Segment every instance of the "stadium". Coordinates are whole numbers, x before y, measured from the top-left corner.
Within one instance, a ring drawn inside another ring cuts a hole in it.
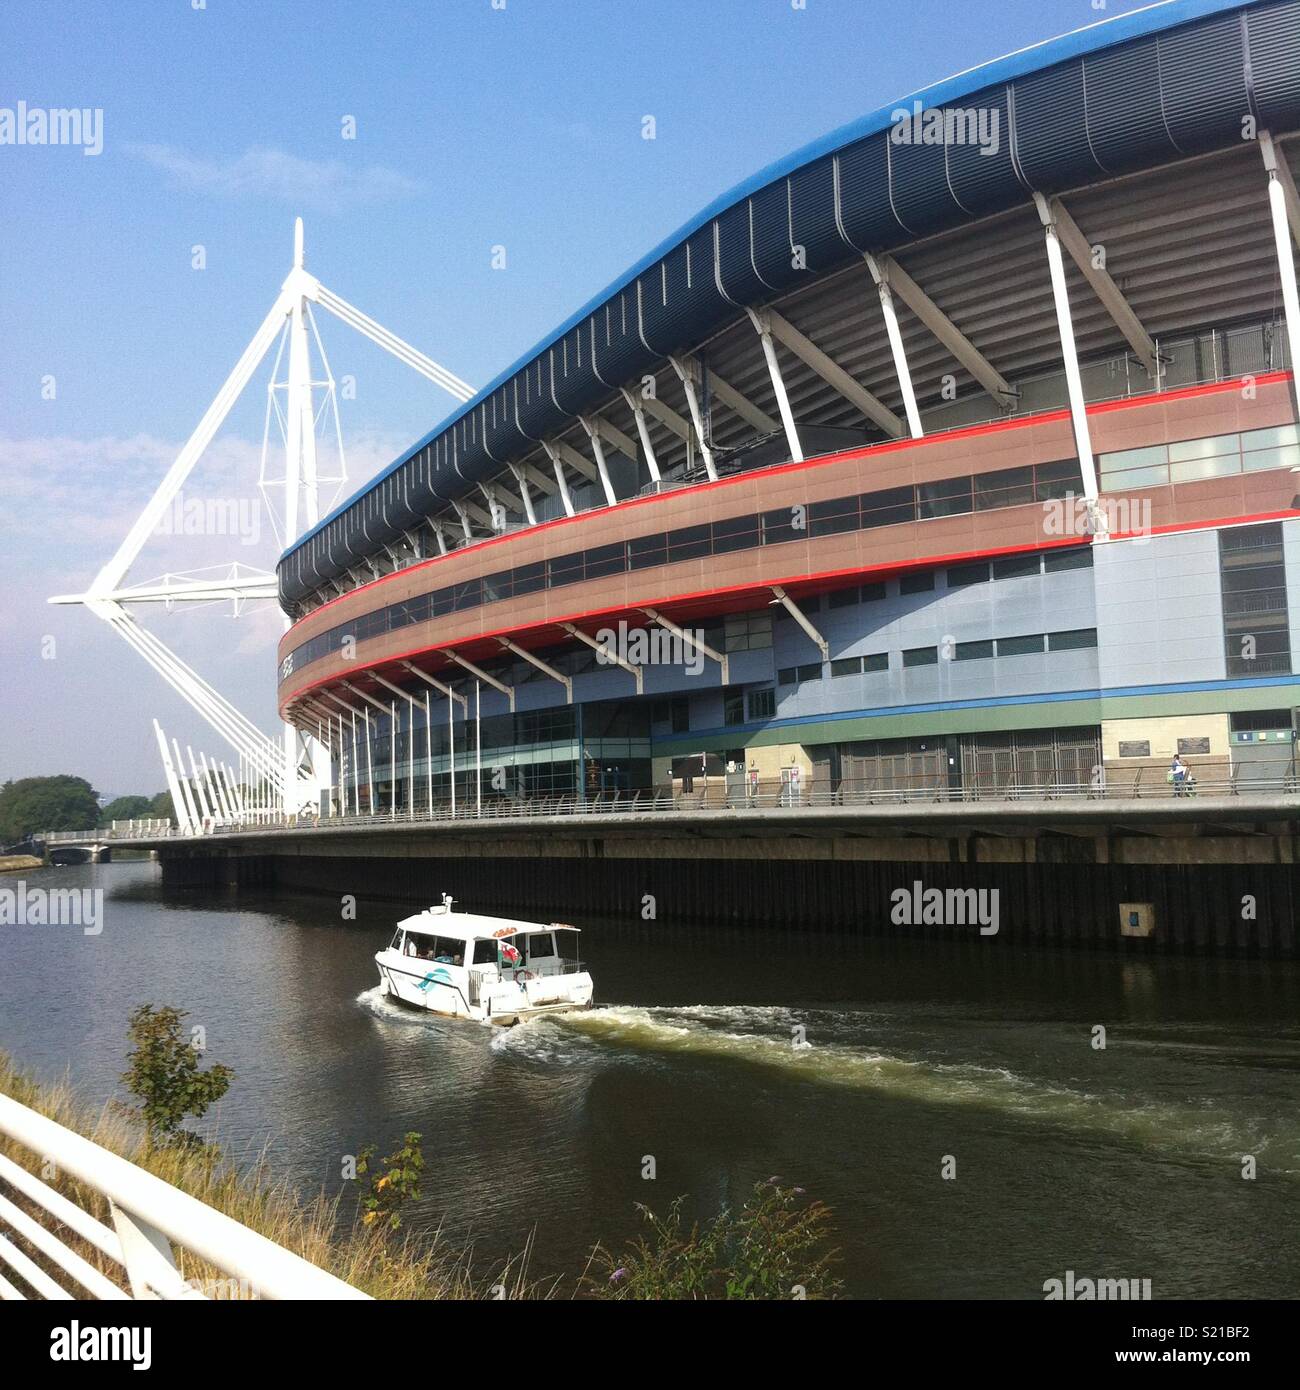
[[[704,210],[300,539],[280,560],[279,712],[333,755],[323,813],[401,813],[458,799],[584,797],[654,789],[680,794],[838,796],[1124,782],[1161,788],[1175,753],[1203,780],[1271,779],[1293,773],[1300,606],[1300,446],[1292,370],[1300,321],[1292,246],[1300,231],[1292,146],[1300,115],[1300,3],[1172,0],[1036,46],[894,102],[761,172]]]

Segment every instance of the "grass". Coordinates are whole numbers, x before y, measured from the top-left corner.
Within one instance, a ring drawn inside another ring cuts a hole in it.
[[[439,1235],[418,1244],[409,1238],[397,1240],[385,1226],[366,1225],[345,1213],[340,1198],[304,1198],[271,1173],[265,1154],[249,1167],[237,1168],[211,1149],[148,1148],[141,1127],[111,1106],[97,1112],[83,1104],[67,1081],[45,1085],[19,1069],[8,1055],[0,1051],[0,1092],[130,1161],[253,1230],[378,1299],[411,1300],[488,1298],[496,1286],[504,1286],[508,1299],[548,1297],[555,1285],[528,1278],[529,1246],[489,1279],[474,1275],[471,1250],[452,1250]],[[0,1151],[109,1226],[108,1203],[97,1192],[61,1173],[52,1178],[41,1172],[41,1159],[0,1135]],[[175,1258],[183,1276],[214,1296],[251,1297],[249,1290],[232,1287],[228,1275],[179,1249]],[[60,1228],[59,1237],[114,1282],[124,1286],[124,1270],[70,1232]],[[18,1241],[26,1253],[63,1284],[67,1278],[25,1242]],[[8,1196],[43,1225],[51,1218],[11,1190]]]
[[[397,1237],[389,1221],[363,1219],[363,1205],[321,1195],[307,1199],[272,1174],[265,1152],[249,1166],[232,1165],[211,1145],[148,1145],[143,1127],[118,1105],[95,1111],[83,1103],[67,1081],[42,1084],[0,1050],[0,1092],[133,1163],[379,1300],[488,1299],[546,1299],[559,1294],[561,1279],[537,1280],[529,1275],[531,1242],[488,1279],[474,1273],[471,1249],[452,1249],[438,1231],[427,1238]],[[828,1249],[830,1212],[774,1178],[756,1185],[738,1211],[724,1210],[702,1224],[685,1225],[679,1197],[662,1217],[642,1206],[643,1233],[616,1253],[597,1245],[572,1291],[577,1298],[628,1300],[736,1300],[840,1297],[843,1289],[833,1273],[838,1253]],[[43,1159],[0,1135],[0,1152],[111,1227],[107,1200],[67,1174],[42,1172]],[[180,1249],[173,1251],[182,1276],[213,1298],[248,1298],[256,1296],[204,1261]],[[116,1284],[126,1287],[123,1268],[55,1222],[60,1239]],[[26,1254],[64,1286],[68,1277],[14,1232],[9,1234]],[[42,1225],[50,1226],[52,1217],[10,1188],[5,1194]],[[383,1161],[392,1166],[406,1150]]]

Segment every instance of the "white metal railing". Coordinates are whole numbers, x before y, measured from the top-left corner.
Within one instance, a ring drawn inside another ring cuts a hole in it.
[[[338,814],[205,819],[196,835],[206,836],[258,831],[341,830],[390,825],[652,814],[690,814],[953,803],[1149,802],[1231,798],[1236,804],[1281,797],[1300,797],[1300,773],[1290,756],[1266,762],[1194,767],[1186,783],[1169,784],[1165,767],[1148,765],[1131,771],[1118,766],[1085,780],[1018,781],[1013,777],[966,775],[960,785],[951,785],[947,773],[840,779],[837,783],[762,779],[756,783],[713,775],[696,778],[692,790],[664,786],[647,790],[561,794],[542,797],[485,796],[478,805],[472,787],[456,801],[428,800],[417,776],[414,802],[406,801],[408,782],[400,784],[398,805],[389,805],[387,786],[376,788],[375,808]],[[66,838],[137,839],[182,838],[186,832],[169,825],[164,832],[133,837],[118,831],[66,832]],[[354,802],[354,789],[348,788],[348,804]]]
[[[174,1259],[173,1245],[221,1271],[239,1288],[268,1299],[367,1299],[366,1294],[134,1164],[5,1095],[0,1095],[0,1133],[28,1151],[37,1161],[54,1167],[102,1195],[108,1201],[113,1225],[106,1225],[10,1158],[0,1153],[0,1264],[39,1297],[50,1299],[206,1299],[202,1286],[184,1278]],[[68,1233],[106,1258],[125,1287],[103,1273],[67,1242]],[[9,1278],[0,1272],[0,1299],[23,1299],[28,1296]],[[13,1232],[41,1258],[28,1254],[9,1238]],[[85,1292],[68,1291],[67,1281]]]

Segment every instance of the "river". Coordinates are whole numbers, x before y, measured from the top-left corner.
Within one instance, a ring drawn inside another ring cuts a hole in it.
[[[204,1128],[237,1160],[267,1152],[273,1169],[306,1192],[340,1191],[343,1157],[372,1142],[385,1154],[407,1129],[421,1131],[427,1165],[421,1201],[408,1210],[407,1229],[473,1245],[481,1274],[533,1236],[532,1273],[575,1276],[595,1240],[617,1246],[638,1231],[637,1202],[662,1210],[679,1193],[702,1215],[743,1199],[753,1183],[777,1175],[830,1205],[847,1294],[883,1298],[1042,1298],[1044,1282],[1057,1276],[1150,1278],[1155,1297],[1295,1297],[1300,1291],[1300,1248],[1293,1221],[1300,1184],[1300,967],[1296,962],[1198,960],[1006,947],[994,937],[944,944],[682,924],[579,921],[599,1008],[506,1031],[414,1014],[380,999],[372,954],[389,939],[400,905],[362,902],[356,921],[344,921],[338,900],[305,896],[221,897],[163,889],[153,863],[122,863],[29,873],[28,885],[103,889],[103,932],[93,936],[69,926],[0,926],[0,1046],[45,1079],[66,1075],[96,1105],[118,1094],[128,1010],[141,1001],[182,1006],[206,1032],[208,1058],[233,1066],[236,1080]],[[1254,1156],[1258,1176],[1243,1179],[1243,1155]]]

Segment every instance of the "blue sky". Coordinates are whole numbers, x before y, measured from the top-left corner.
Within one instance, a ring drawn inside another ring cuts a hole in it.
[[[86,612],[46,607],[47,594],[84,588],[150,494],[271,304],[290,263],[293,216],[305,217],[308,267],[335,291],[475,385],[487,381],[709,201],[762,166],[843,123],[976,63],[1136,7],[1088,0],[913,0],[905,6],[854,0],[538,0],[346,0],[205,0],[8,2],[0,14],[0,106],[102,107],[104,151],[0,146],[0,205],[5,210],[0,276],[0,458],[8,513],[0,540],[0,778],[61,771],[82,773],[105,792],[152,791],[162,784],[149,718],[212,752],[221,741]],[[355,376],[357,398],[341,403],[353,486],[447,414],[451,400],[325,315],[320,325],[336,376]],[[196,612],[145,620],[266,728],[272,728],[275,614]],[[255,495],[266,372],[247,391],[192,490]],[[276,549],[268,526],[254,544],[157,542],[139,560],[133,579],[231,558],[270,567]],[[506,269],[491,268],[493,246],[505,247]],[[656,139],[641,138],[644,116],[655,117]],[[192,247],[203,246],[206,268],[192,269]],[[356,139],[342,139],[344,117],[355,118]]]

